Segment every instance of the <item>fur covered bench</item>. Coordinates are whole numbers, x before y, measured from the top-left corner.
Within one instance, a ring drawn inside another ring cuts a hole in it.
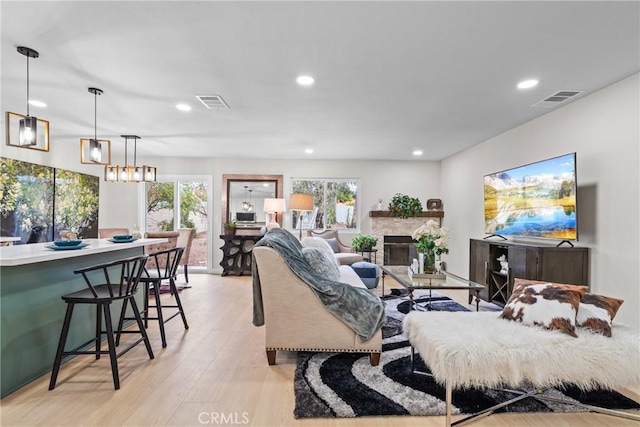
[[[411,312],[406,316],[403,326],[411,344],[418,352],[437,381],[446,386],[446,426],[458,425],[480,416],[487,415],[508,403],[501,404],[451,424],[451,406],[452,389],[482,386],[491,387],[516,387],[524,383],[529,383],[540,390],[571,383],[585,390],[597,388],[636,387],[640,384],[640,333],[622,325],[612,325],[612,338],[581,329],[576,331],[577,339],[557,331],[551,331],[536,327],[530,327],[498,317],[499,313],[491,312]],[[640,415],[588,406],[588,410],[640,420]],[[533,395],[537,390],[512,399],[509,403]],[[546,397],[537,395],[541,400]]]

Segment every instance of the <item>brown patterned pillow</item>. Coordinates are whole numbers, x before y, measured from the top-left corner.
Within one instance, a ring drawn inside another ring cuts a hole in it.
[[[619,299],[593,294],[585,293],[581,298],[576,320],[577,325],[591,329],[594,332],[599,333],[607,337],[611,337],[611,323],[621,305],[624,301]]]
[[[575,331],[577,314],[581,296],[586,292],[586,287],[514,278],[514,289],[500,316],[505,319],[520,322],[525,325],[542,326],[551,330],[557,330],[577,338]]]

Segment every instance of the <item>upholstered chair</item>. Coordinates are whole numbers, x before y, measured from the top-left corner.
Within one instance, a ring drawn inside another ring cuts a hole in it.
[[[362,255],[354,252],[353,248],[341,242],[339,238],[337,230],[333,230],[317,231],[311,230],[307,232],[310,237],[319,237],[328,241],[334,252],[334,253],[340,265],[350,265],[354,263],[363,261]]]
[[[145,253],[150,255],[158,252],[163,251],[177,247],[177,243],[180,233],[177,231],[158,231],[154,232],[149,232],[145,233],[145,238],[165,238],[169,241],[162,243],[158,243],[145,246]],[[157,268],[154,257],[150,257],[147,261],[146,268]]]
[[[186,281],[188,284],[188,268],[190,252],[191,247],[193,239],[195,234],[195,230],[190,228],[182,228],[178,229],[179,235],[177,242],[177,247],[183,247],[184,249],[179,265],[183,266],[183,273]]]
[[[129,233],[129,229],[127,228],[99,228],[98,233],[98,238],[110,238],[114,236],[115,235],[128,235]]]

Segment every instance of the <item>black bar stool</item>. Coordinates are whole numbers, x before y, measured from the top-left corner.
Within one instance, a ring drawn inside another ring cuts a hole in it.
[[[153,352],[134,298],[137,291],[139,280],[144,270],[147,254],[75,270],[74,274],[81,274],[89,288],[61,296],[67,305],[63,326],[50,380],[49,390],[54,390],[62,359],[68,355],[94,354],[98,360],[101,354],[109,354],[111,364],[114,386],[116,390],[120,388],[117,359],[140,342],[144,342],[150,359],[154,358]],[[125,349],[116,354],[116,347],[110,309],[110,304],[118,300],[123,300],[123,308],[126,303],[130,302],[136,314],[135,318],[139,329],[135,332],[140,334],[141,338],[131,344]],[[96,325],[96,336],[73,350],[69,351],[64,350],[75,304],[95,304],[97,308]],[[106,334],[108,346],[108,351],[101,351],[101,342],[102,334]],[[95,340],[95,350],[79,350],[93,342]],[[91,275],[95,282],[100,280],[100,284],[92,284],[88,276],[89,272],[96,272]],[[105,321],[105,331],[102,330],[102,315]]]
[[[140,282],[144,284],[144,308],[141,313],[144,320],[145,327],[148,327],[148,320],[158,320],[163,349],[167,345],[164,324],[175,317],[179,314],[181,315],[185,329],[189,329],[187,321],[175,282],[177,271],[184,250],[183,246],[170,249],[164,250],[149,254],[149,259],[143,273],[140,278]],[[162,280],[168,280],[171,294],[174,296],[176,305],[162,305],[160,297],[160,288]],[[119,344],[120,333],[128,333],[132,331],[122,330],[123,320],[131,320],[132,318],[125,317],[126,301],[122,311],[118,329],[118,333],[115,344]],[[167,318],[163,314],[163,308],[177,308],[177,311]],[[155,301],[155,305],[149,305],[149,297],[150,289],[153,293]],[[155,308],[157,313],[157,317],[149,317],[149,308]]]

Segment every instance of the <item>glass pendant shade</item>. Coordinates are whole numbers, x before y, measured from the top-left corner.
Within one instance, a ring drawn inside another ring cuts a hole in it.
[[[93,162],[97,163],[101,163],[102,157],[102,152],[100,144],[98,140],[96,139],[90,139],[90,160]]]
[[[156,180],[156,169],[155,167],[147,166],[143,166],[144,174],[143,181],[148,182],[155,182]]]
[[[32,116],[27,116],[19,121],[19,146],[35,146],[37,143],[37,118]]]
[[[105,178],[104,176],[105,181],[110,182],[117,182],[118,179],[117,166],[114,166],[109,165],[105,166]]]

